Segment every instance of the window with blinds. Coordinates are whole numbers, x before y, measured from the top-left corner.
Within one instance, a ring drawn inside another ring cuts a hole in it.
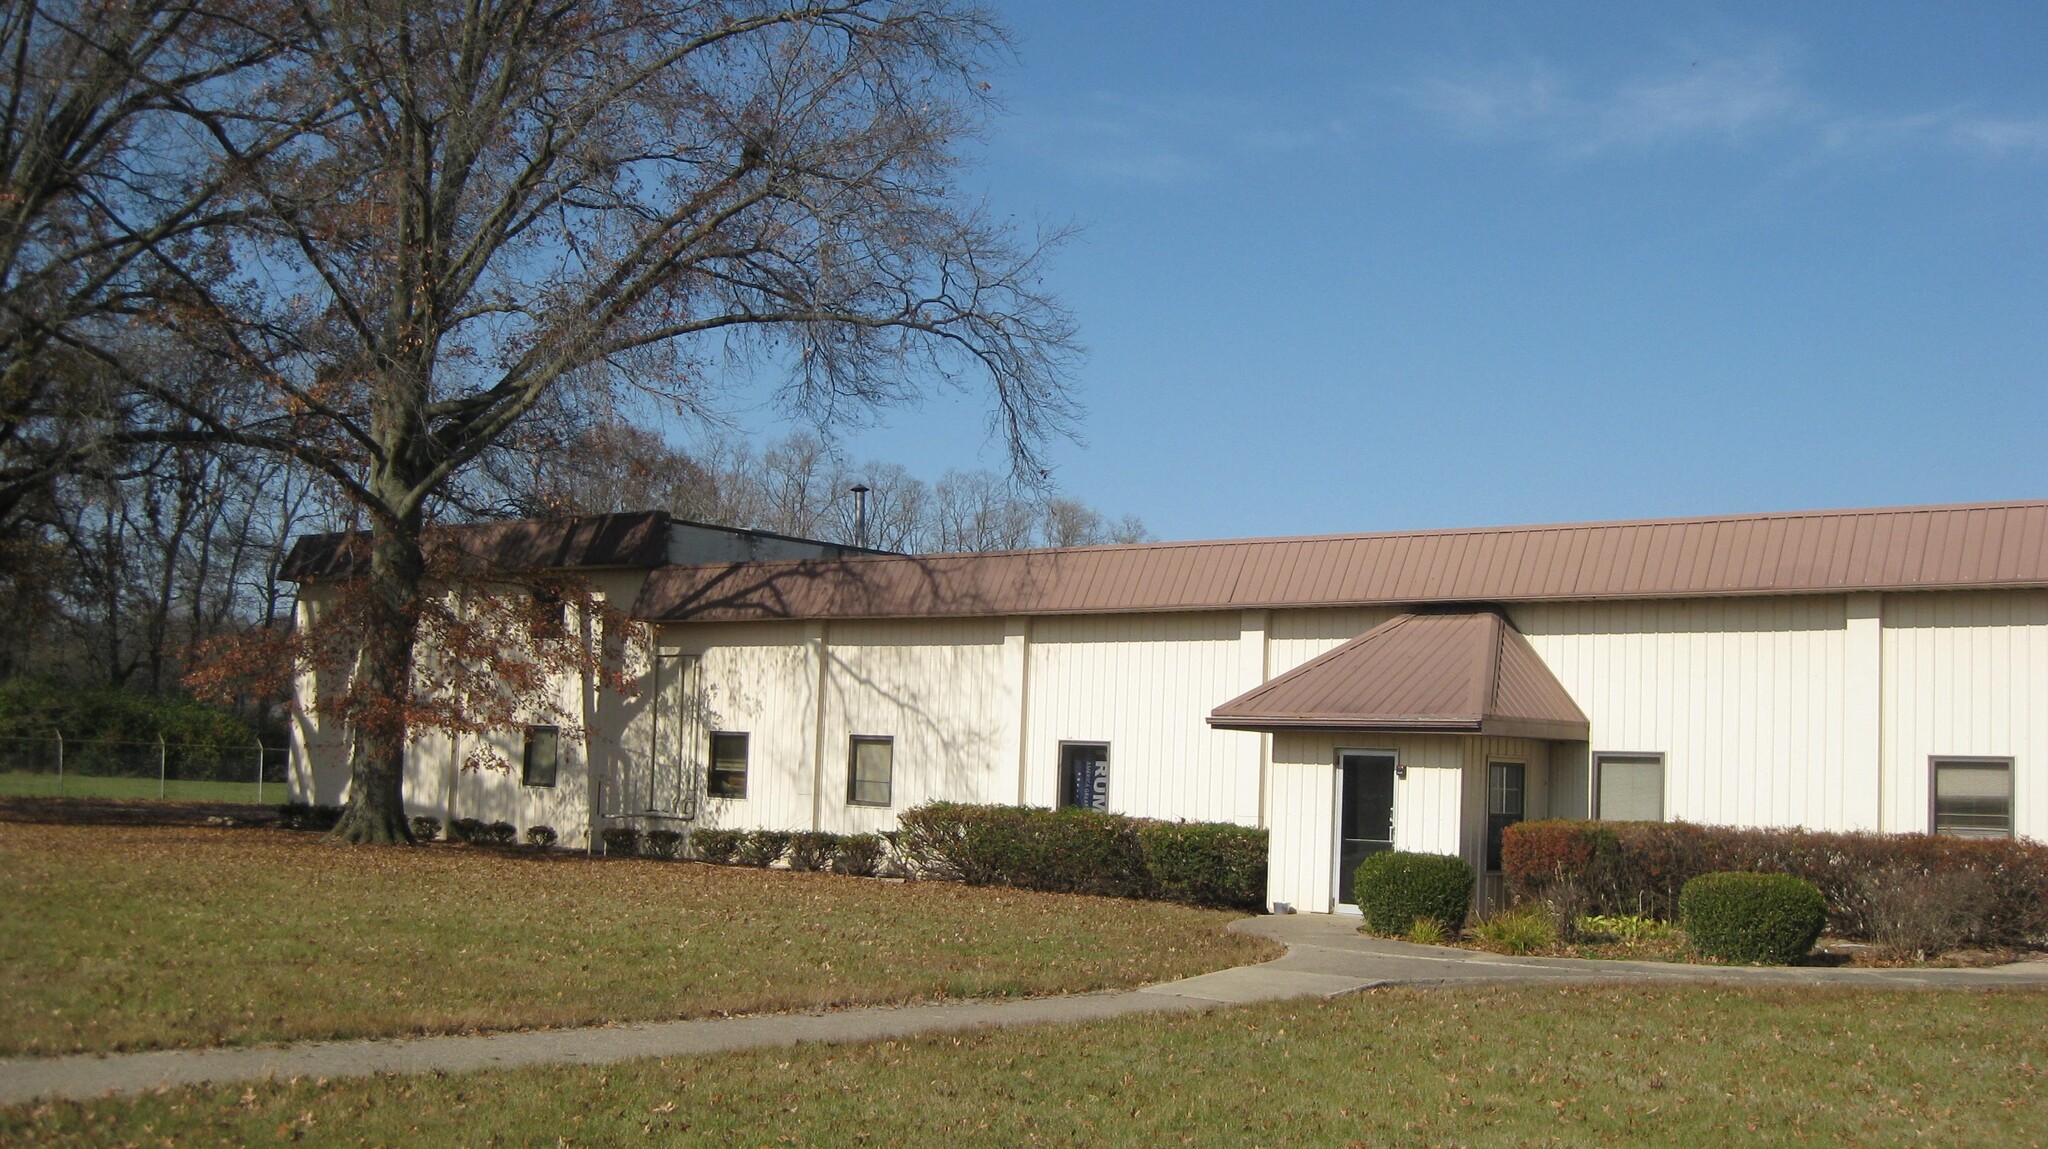
[[[852,736],[848,799],[850,805],[889,806],[892,800],[893,739],[888,737],[866,736]]]
[[[1961,837],[1999,838],[2013,836],[2012,760],[2008,759],[1933,759],[1933,830],[1937,834]]]
[[[1664,757],[1658,754],[1595,754],[1595,817],[1601,820],[1626,821],[1661,821],[1665,818],[1664,787]]]

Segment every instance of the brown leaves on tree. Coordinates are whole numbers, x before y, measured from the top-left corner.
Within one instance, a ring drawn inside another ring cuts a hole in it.
[[[517,571],[488,568],[444,535],[426,542],[427,580],[412,620],[418,649],[410,693],[394,695],[367,689],[355,672],[372,623],[365,580],[356,576],[309,585],[298,628],[254,630],[210,641],[195,650],[186,685],[201,697],[218,700],[294,694],[327,727],[379,732],[402,739],[438,733],[467,741],[466,768],[508,769],[510,763],[493,748],[494,739],[533,724],[557,726],[564,738],[582,740],[584,691],[632,695],[649,661],[650,628],[632,619],[584,577],[562,570]]]

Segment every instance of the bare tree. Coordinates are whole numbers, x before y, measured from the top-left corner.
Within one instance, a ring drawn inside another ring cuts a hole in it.
[[[993,427],[1028,474],[1038,445],[1071,416],[1063,379],[1073,347],[1069,317],[1038,285],[1047,239],[1024,242],[965,202],[953,183],[960,149],[986,110],[982,75],[1006,48],[1002,30],[986,15],[947,0],[684,3],[506,0],[307,0],[266,13],[297,46],[246,92],[241,115],[259,122],[316,124],[286,147],[252,152],[235,120],[210,117],[211,143],[237,176],[251,225],[235,231],[238,280],[218,283],[185,264],[184,283],[207,297],[205,346],[238,359],[266,402],[226,408],[141,378],[132,382],[169,417],[162,439],[188,436],[291,456],[317,470],[363,512],[372,537],[359,610],[357,671],[337,713],[355,728],[350,805],[336,834],[353,842],[407,841],[400,782],[408,726],[427,713],[412,704],[418,624],[429,588],[421,534],[438,500],[489,451],[512,449],[544,413],[605,406],[635,388],[683,410],[707,407],[745,367],[780,373],[785,408],[826,421],[977,381],[993,395]]]
[[[137,325],[155,325],[194,300],[160,257],[175,249],[189,265],[184,276],[215,276],[213,236],[240,216],[224,194],[234,175],[203,148],[193,149],[182,136],[200,114],[238,135],[240,152],[258,159],[295,134],[297,125],[240,121],[224,104],[230,89],[244,89],[283,46],[232,0],[208,8],[190,0],[14,0],[0,8],[0,533],[11,529],[57,477],[89,465],[102,451],[125,443],[127,405],[105,382],[124,372],[147,370],[121,354]]]

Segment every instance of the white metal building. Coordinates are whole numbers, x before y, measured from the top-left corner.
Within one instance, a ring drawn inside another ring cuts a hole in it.
[[[459,771],[459,749],[435,737],[414,746],[407,802],[421,814],[552,824],[571,843],[607,824],[888,830],[900,811],[932,799],[1046,805],[1078,803],[1151,818],[1228,821],[1271,829],[1270,901],[1317,913],[1343,908],[1356,860],[1383,847],[1461,854],[1486,873],[1500,827],[1522,817],[1666,818],[1750,826],[2048,836],[2048,502],[2038,502],[937,556],[844,556],[688,563],[649,549],[594,548],[544,561],[579,568],[656,630],[657,658],[637,696],[607,698],[583,683],[562,684],[593,734],[586,745],[561,744],[539,770],[530,749],[549,732],[508,733],[504,750],[526,776]],[[302,718],[293,775],[299,797],[338,801],[348,774],[339,737]],[[318,569],[307,564],[303,595],[318,597]]]

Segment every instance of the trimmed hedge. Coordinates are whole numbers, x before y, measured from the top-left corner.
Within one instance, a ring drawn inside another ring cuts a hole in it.
[[[410,828],[415,841],[423,843],[437,841],[441,832],[441,821],[435,817],[422,815],[411,818]]]
[[[807,872],[824,870],[830,865],[837,852],[840,836],[834,833],[818,831],[793,832],[789,838],[789,869]]]
[[[670,829],[657,829],[646,832],[642,840],[642,852],[648,857],[666,860],[675,860],[680,854],[684,837],[682,832]]]
[[[1139,824],[1138,833],[1144,861],[1155,882],[1158,896],[1168,900],[1258,911],[1264,904],[1267,884],[1268,833],[1263,830],[1223,823],[1171,823],[1146,821]]]
[[[1813,883],[1821,892],[1831,930],[1845,937],[1871,940],[1887,932],[1897,911],[1889,892],[1912,875],[1951,890],[1976,909],[1970,922],[1949,928],[1951,934],[1978,945],[2036,945],[2048,940],[2048,845],[2001,839],[1968,839],[1919,834],[1834,833],[1787,829],[1748,829],[1683,823],[1612,823],[1554,820],[1519,823],[1503,833],[1503,870],[1515,898],[1541,900],[1561,914],[1645,914],[1668,921],[1677,918],[1679,895],[1687,882],[1706,873],[1744,871],[1790,874]]]
[[[980,885],[1007,885],[1048,891],[1187,901],[1196,904],[1256,908],[1264,902],[1266,831],[1228,825],[1161,823],[1087,810],[934,802],[908,810],[899,819],[898,851],[920,874]]]
[[[738,859],[741,864],[761,868],[769,867],[781,858],[788,848],[792,834],[786,831],[755,830],[746,833],[738,849]]]
[[[860,833],[845,836],[839,839],[833,860],[833,868],[836,872],[858,876],[874,876],[887,854],[888,847],[884,838],[876,834]]]
[[[1368,856],[1355,871],[1353,891],[1369,932],[1384,937],[1406,937],[1419,919],[1433,919],[1452,934],[1461,929],[1469,915],[1475,875],[1469,863],[1460,857],[1399,851],[1388,851]]]
[[[484,841],[485,825],[480,819],[469,817],[454,819],[448,826],[448,837],[451,842],[466,844],[479,844]]]
[[[703,828],[694,830],[690,836],[691,847],[698,860],[715,865],[730,865],[736,862],[746,832],[740,830]]]
[[[528,844],[537,849],[543,849],[551,847],[558,841],[558,833],[551,827],[543,824],[529,827],[525,832],[525,838]]]
[[[1810,882],[1782,873],[1722,872],[1699,876],[1685,883],[1679,899],[1681,923],[1694,947],[1705,955],[1731,961],[1777,965],[1792,965],[1808,955],[1827,922],[1826,908],[1820,889]]]
[[[606,856],[616,856],[632,857],[638,853],[642,833],[636,828],[628,826],[615,826],[603,829],[600,836]]]

